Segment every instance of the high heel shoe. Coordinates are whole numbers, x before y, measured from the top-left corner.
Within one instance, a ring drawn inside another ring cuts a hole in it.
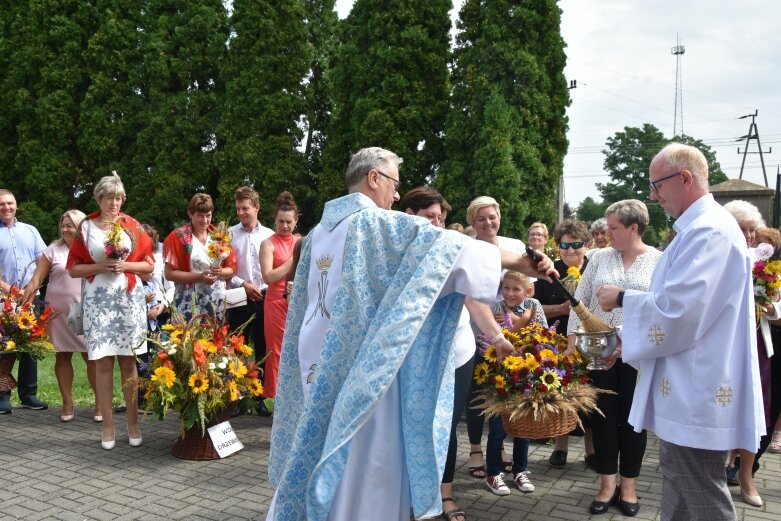
[[[763,507],[763,501],[760,495],[750,495],[741,489],[742,496],[744,501],[748,504],[755,507]]]
[[[102,415],[94,415],[93,420],[96,423],[100,423],[104,420],[103,419]]]
[[[106,450],[112,450],[115,446],[115,440],[111,439],[113,440],[107,441],[101,441],[101,447]]]
[[[128,426],[129,445],[132,447],[137,447],[141,445],[143,440],[142,435],[137,438],[133,438],[130,434],[129,428]]]
[[[73,420],[74,416],[74,414],[70,414],[66,415],[67,414],[63,414],[60,416],[60,420],[63,422],[69,422]]]

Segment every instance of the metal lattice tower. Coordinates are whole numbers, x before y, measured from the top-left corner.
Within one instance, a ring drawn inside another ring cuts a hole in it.
[[[674,126],[673,135],[678,136],[678,130],[679,116],[680,118],[680,135],[684,135],[683,122],[682,83],[681,57],[685,52],[685,47],[680,44],[680,39],[678,35],[676,35],[676,39],[677,45],[671,48],[671,54],[676,56],[676,75],[675,98]]]

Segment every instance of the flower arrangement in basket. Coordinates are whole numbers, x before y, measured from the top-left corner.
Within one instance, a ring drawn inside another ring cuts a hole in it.
[[[182,433],[199,425],[202,437],[208,425],[217,422],[226,409],[233,406],[244,394],[254,398],[262,395],[263,388],[258,378],[260,369],[246,359],[254,352],[245,342],[240,329],[233,334],[228,334],[229,326],[208,315],[197,315],[187,322],[175,310],[170,322],[162,326],[162,331],[158,338],[152,339],[153,349],[148,378],[139,378],[139,386],[145,390],[145,412],[150,413],[157,419],[163,419],[169,411],[179,412]]]
[[[46,324],[55,317],[52,306],[46,306],[42,312],[38,312],[32,302],[23,302],[23,293],[15,286],[11,286],[9,292],[1,294],[2,308],[0,315],[0,354],[7,354],[26,353],[37,359],[41,359],[55,350],[46,333]]]
[[[207,250],[208,257],[211,259],[213,265],[218,266],[228,257],[231,251],[231,234],[224,220],[217,225],[214,229],[209,232],[209,242]]]
[[[490,346],[485,350],[484,361],[475,367],[475,379],[478,384],[489,384],[480,393],[478,406],[487,416],[501,415],[507,434],[517,437],[539,439],[565,434],[579,424],[578,412],[597,411],[596,398],[600,390],[588,385],[588,376],[586,366],[579,353],[565,354],[567,346],[566,338],[555,331],[555,327],[548,329],[534,323],[516,333],[507,329],[503,330],[505,337],[513,345],[515,352],[499,361],[494,347]]]
[[[775,253],[774,249],[771,245],[764,243],[760,243],[755,250],[758,259],[754,263],[752,270],[753,284],[755,300],[757,321],[759,321],[762,313],[762,306],[768,305],[778,300],[779,294],[779,288],[781,288],[781,258]]]

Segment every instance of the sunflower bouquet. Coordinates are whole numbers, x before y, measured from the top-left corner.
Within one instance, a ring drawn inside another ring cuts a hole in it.
[[[23,293],[15,286],[11,286],[9,292],[0,294],[0,302],[3,306],[0,310],[0,354],[7,354],[26,353],[37,359],[41,359],[55,350],[46,332],[46,324],[55,317],[52,306],[46,306],[40,313],[31,302],[24,302]]]
[[[208,256],[211,260],[213,265],[218,266],[228,257],[231,251],[231,234],[225,222],[220,222],[209,234],[209,243],[207,249]]]
[[[186,322],[180,314],[174,313],[169,323],[162,326],[160,335],[152,340],[153,348],[148,378],[139,378],[139,386],[145,390],[145,412],[160,420],[171,411],[179,412],[182,432],[198,424],[203,436],[208,425],[214,423],[227,408],[232,406],[245,394],[253,399],[262,395],[263,388],[258,378],[260,369],[246,359],[254,352],[246,343],[241,330],[231,335],[227,323],[220,323],[213,317],[206,315],[196,316]]]
[[[486,386],[479,394],[477,407],[483,409],[483,413],[490,416],[501,415],[508,434],[520,437],[536,438],[553,436],[567,432],[580,422],[577,413],[597,410],[596,399],[599,390],[588,385],[588,374],[585,362],[575,350],[572,354],[565,353],[568,341],[553,328],[549,329],[537,324],[533,324],[516,333],[504,328],[503,332],[514,348],[514,353],[499,361],[494,347],[490,346],[485,350],[484,361],[475,367],[475,381]],[[553,429],[564,432],[549,432]]]

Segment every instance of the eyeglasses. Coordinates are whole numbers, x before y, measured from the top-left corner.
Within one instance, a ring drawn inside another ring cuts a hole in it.
[[[560,249],[564,250],[568,250],[571,246],[574,249],[579,249],[583,247],[585,242],[581,241],[576,241],[574,242],[561,242],[559,245]]]
[[[376,169],[374,170],[380,175],[388,179],[393,183],[395,193],[396,191],[397,193],[401,182],[384,173]]]
[[[542,233],[533,232],[528,234],[529,237],[547,237],[546,235]]]
[[[676,172],[678,173],[675,173],[654,181],[650,181],[650,186],[652,191],[656,193],[658,193],[659,189],[659,184],[664,181],[668,179],[672,178],[676,176],[681,175],[681,172]]]

